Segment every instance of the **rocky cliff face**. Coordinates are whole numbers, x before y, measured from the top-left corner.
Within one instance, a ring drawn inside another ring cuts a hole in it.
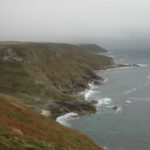
[[[88,87],[88,82],[101,82],[102,78],[97,76],[93,71],[95,69],[105,69],[115,64],[112,58],[91,53],[77,46],[68,44],[42,43],[1,43],[0,46],[0,93],[3,93],[21,98],[28,105],[38,111],[45,108],[50,108],[52,114],[62,114],[71,110],[79,113],[86,112],[90,113],[95,111],[95,108],[80,97],[78,97],[76,93],[83,90]],[[58,108],[58,113],[56,111],[57,106],[59,108],[62,107],[61,112]],[[79,108],[79,103],[81,105]],[[54,103],[56,107],[55,109]]]
[[[40,43],[15,43],[0,43],[0,121],[1,119],[0,128],[0,150],[26,150],[24,149],[32,150],[34,149],[43,150],[101,150],[101,148],[96,145],[86,136],[74,130],[69,129],[58,124],[50,118],[55,118],[60,115],[72,111],[82,114],[89,113],[93,113],[96,111],[94,106],[90,103],[83,100],[83,98],[78,96],[77,93],[88,87],[88,83],[91,82],[100,83],[103,79],[95,74],[92,70],[99,69],[106,69],[115,65],[113,59],[108,57],[95,54],[88,51],[77,46],[68,44]],[[43,114],[49,118],[41,116],[39,113]]]

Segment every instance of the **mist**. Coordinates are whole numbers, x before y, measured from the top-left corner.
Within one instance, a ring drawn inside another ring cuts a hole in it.
[[[23,41],[46,42],[57,42],[80,43],[96,43],[100,44],[104,47],[111,49],[119,49],[127,47],[133,49],[149,49],[150,31],[150,11],[149,7],[150,5],[150,1],[146,0],[104,0],[38,0],[0,0],[0,41]]]

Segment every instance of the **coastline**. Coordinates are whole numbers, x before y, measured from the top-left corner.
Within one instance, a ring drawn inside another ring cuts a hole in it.
[[[79,91],[77,95],[83,96],[84,98],[84,102],[86,102],[93,107],[94,107],[95,111],[90,112],[90,110],[87,114],[87,112],[82,113],[78,112],[74,112],[74,111],[66,113],[62,115],[59,115],[55,120],[62,125],[69,127],[71,126],[70,121],[77,119],[79,119],[80,115],[90,114],[97,113],[97,105],[99,105],[99,102],[95,100],[89,99],[88,98],[92,93],[92,89],[93,89],[99,85],[103,84],[108,81],[107,80],[106,78],[103,78],[99,75],[96,73],[102,70],[104,70],[117,68],[121,65],[119,65],[114,62],[114,64],[110,66],[104,66],[100,69],[94,70],[96,75],[99,79],[100,80],[96,79],[92,81],[90,81],[86,84],[88,84],[87,89],[86,87],[83,91]],[[123,64],[122,66],[124,66]]]
[[[74,111],[66,113],[62,115],[60,115],[57,117],[56,118],[56,122],[57,122],[65,126],[70,127],[71,127],[71,123],[70,121],[77,119],[79,119],[80,115],[90,114],[97,113],[97,105],[98,107],[101,106],[104,102],[104,104],[108,103],[106,104],[110,103],[111,99],[107,98],[103,99],[103,103],[102,101],[98,101],[90,99],[87,98],[89,98],[91,94],[93,94],[94,91],[92,89],[96,88],[98,84],[99,85],[104,84],[108,79],[104,77],[103,79],[98,73],[98,72],[102,70],[106,70],[120,68],[138,67],[143,67],[142,65],[138,64],[115,64],[113,65],[108,67],[107,65],[107,67],[103,67],[103,69],[95,70],[96,75],[100,77],[102,79],[98,81],[99,80],[92,81],[88,82],[88,88],[87,88],[82,91],[78,92],[78,95],[80,95],[84,97],[84,102],[87,102],[94,107],[96,111],[90,112],[90,110],[88,114],[87,112],[82,113],[78,112],[74,112]],[[112,108],[113,110],[113,107]]]
[[[67,112],[69,113],[65,113],[64,115],[61,115],[56,118],[56,122],[61,123],[59,124],[63,125],[67,127],[71,127],[71,123],[72,121],[80,118],[80,115],[84,115],[88,113],[79,114],[81,113],[73,112]],[[97,85],[96,83],[95,85],[93,81],[93,83],[89,82],[89,84],[88,82],[89,88],[88,88],[83,91],[78,93],[78,95],[79,95],[84,97],[84,101],[87,102],[94,107],[96,111],[92,113],[93,112],[87,114],[92,114],[97,112],[96,107],[96,106],[98,103],[97,101],[93,100],[89,100],[88,98],[92,93],[92,89],[98,86]],[[100,83],[98,84],[102,84],[102,82]],[[103,81],[104,84],[104,79]]]
[[[113,101],[109,98],[104,98],[98,101],[93,101],[93,100],[89,98],[91,93],[90,92],[98,85],[93,82],[89,82],[89,84],[88,82],[89,88],[79,93],[80,95],[84,95],[85,101],[91,101],[93,105],[94,107],[95,105],[95,108],[101,109],[100,107],[103,105],[112,105],[111,110],[112,108],[116,113],[120,113],[122,109],[122,107],[116,106],[114,105],[113,107],[112,102]],[[80,119],[80,114],[77,114],[73,112],[71,112],[64,115],[60,116],[56,119],[56,122],[60,123],[60,124],[65,126],[71,128],[73,123],[78,119]],[[107,83],[107,77],[106,79],[104,76],[103,81],[102,80],[100,84],[99,82],[99,85],[104,84],[105,84],[106,81]],[[122,68],[126,68],[127,66],[125,65],[121,65],[124,67],[120,67],[108,68],[109,69]],[[128,65],[128,67],[142,67],[144,66],[134,65]],[[100,145],[98,146],[103,148],[103,150],[107,149],[108,148],[103,145]],[[94,72],[97,74],[100,71],[102,70],[98,70]],[[126,101],[127,104],[129,104],[132,102],[130,101]],[[99,113],[99,110],[96,109],[96,113]],[[107,70],[106,68],[105,70]]]

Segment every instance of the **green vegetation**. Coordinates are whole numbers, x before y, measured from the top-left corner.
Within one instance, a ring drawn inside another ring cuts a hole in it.
[[[61,114],[71,111],[82,113],[91,113],[95,112],[95,108],[90,103],[83,101],[82,97],[77,96],[77,92],[81,91],[88,87],[88,82],[97,82],[103,79],[95,74],[93,70],[96,69],[105,69],[111,67],[114,63],[113,59],[108,57],[92,53],[83,48],[74,45],[66,44],[44,43],[0,43],[0,96],[0,121],[1,119],[0,128],[0,150],[98,150],[102,149],[97,146],[86,136],[74,130],[69,129],[58,124],[52,120],[30,111],[32,110],[39,112],[43,109],[50,111],[51,117],[56,117]]]
[[[37,114],[32,112],[26,108],[20,105],[19,108],[16,103],[9,103],[13,100],[0,97],[0,121],[1,119],[0,128],[0,150],[84,150],[101,150],[101,148],[95,145],[87,136],[82,134],[75,130],[64,127],[56,123],[50,119],[43,117]],[[23,119],[20,118],[25,118]]]
[[[31,43],[18,43],[10,44],[1,44],[0,49],[0,92],[23,97],[30,99],[33,99],[33,97],[37,97],[41,99],[55,99],[59,100],[72,99],[68,94],[74,93],[84,89],[86,87],[81,87],[78,82],[84,82],[83,86],[87,86],[88,79],[89,80],[99,79],[94,73],[92,69],[101,69],[109,66],[114,63],[112,59],[108,57],[95,54],[88,52],[85,50],[76,46],[67,44]]]

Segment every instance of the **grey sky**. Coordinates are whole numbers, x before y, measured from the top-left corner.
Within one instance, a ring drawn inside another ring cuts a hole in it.
[[[0,40],[9,40],[32,41],[45,41],[68,42],[86,42],[86,40],[93,42],[100,40],[105,41],[113,39],[126,40],[132,40],[149,39],[150,35],[150,0],[0,0]]]

